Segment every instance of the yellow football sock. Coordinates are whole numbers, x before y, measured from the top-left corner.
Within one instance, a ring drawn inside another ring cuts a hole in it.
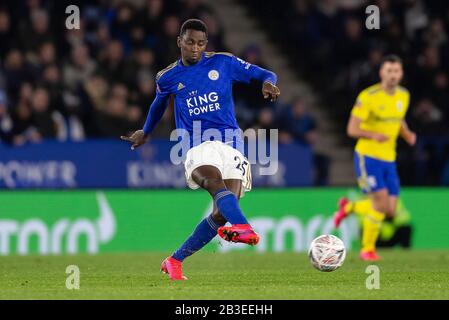
[[[371,206],[367,213],[363,218],[363,222],[362,249],[363,252],[374,251],[376,242],[379,236],[380,231],[382,222],[386,215],[376,210]]]
[[[347,214],[355,213],[361,217],[362,219],[363,234],[362,235],[362,252],[375,251],[375,245],[380,233],[381,224],[386,215],[374,209],[370,198],[366,198],[361,200],[355,201],[351,201],[346,204],[344,209]]]

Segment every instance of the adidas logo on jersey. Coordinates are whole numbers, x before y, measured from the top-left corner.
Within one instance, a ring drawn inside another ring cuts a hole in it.
[[[179,83],[177,89],[178,91],[186,87],[181,83]]]

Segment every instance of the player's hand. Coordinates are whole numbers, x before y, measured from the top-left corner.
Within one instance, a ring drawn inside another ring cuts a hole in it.
[[[416,133],[410,131],[409,134],[406,135],[404,139],[410,146],[414,146],[416,143],[417,137]]]
[[[374,133],[372,139],[380,143],[382,143],[388,140],[389,139],[388,136],[387,136],[383,134],[378,133]]]
[[[270,98],[270,99],[272,102],[276,101],[276,100],[280,94],[280,91],[278,87],[274,85],[269,82],[264,82],[262,88],[262,92],[265,99]]]
[[[122,140],[130,142],[132,144],[131,146],[131,150],[133,150],[146,143],[149,139],[149,137],[145,135],[143,130],[136,130],[132,135],[128,137],[126,136],[122,136],[120,137]]]

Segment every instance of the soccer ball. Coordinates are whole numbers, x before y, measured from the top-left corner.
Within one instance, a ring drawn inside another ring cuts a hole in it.
[[[346,255],[346,250],[343,241],[337,237],[333,235],[321,235],[312,241],[309,249],[308,254],[310,261],[313,266],[320,271],[326,272],[330,272],[335,270],[339,268],[343,263],[345,259]]]

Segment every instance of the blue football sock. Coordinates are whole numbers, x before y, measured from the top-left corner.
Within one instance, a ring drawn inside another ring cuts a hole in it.
[[[244,216],[241,210],[237,199],[235,195],[230,191],[226,189],[220,189],[214,196],[214,200],[220,212],[226,220],[232,224],[248,224],[247,220]]]
[[[182,244],[180,248],[176,250],[172,256],[174,258],[177,260],[182,261],[186,258],[202,248],[214,238],[217,234],[217,229],[221,226],[214,221],[211,215],[209,215],[198,224],[194,231],[186,241]]]

